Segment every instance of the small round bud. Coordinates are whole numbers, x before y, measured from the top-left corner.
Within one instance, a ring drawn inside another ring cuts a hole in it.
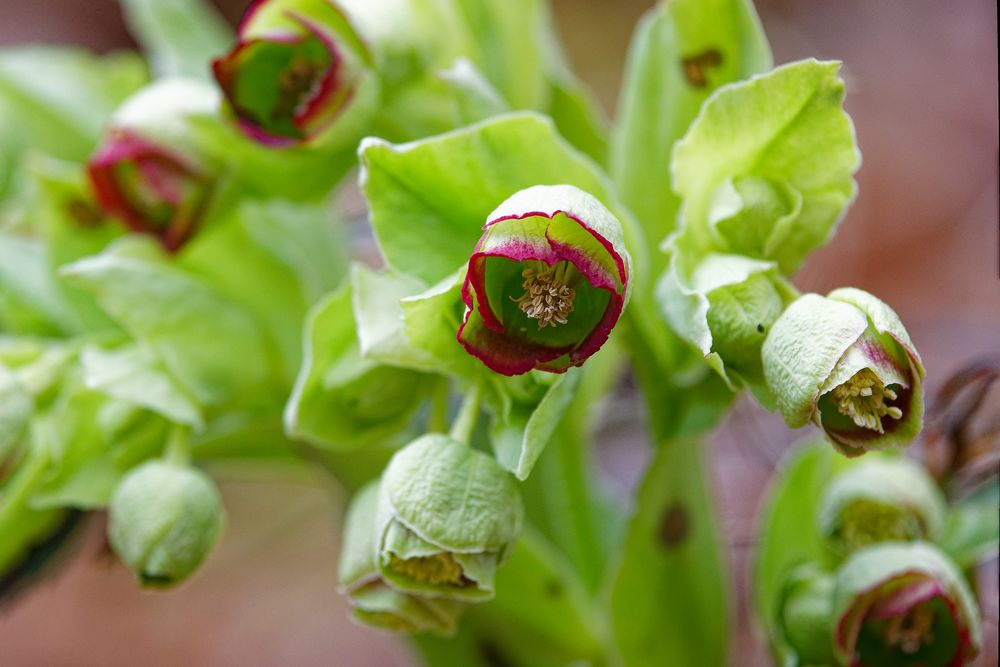
[[[786,641],[796,651],[800,664],[831,664],[834,660],[833,643],[830,628],[832,609],[834,580],[832,576],[822,572],[811,564],[799,568],[792,573],[784,589],[781,621]]]
[[[218,492],[208,476],[195,469],[163,461],[150,461],[131,471],[117,486],[110,502],[108,533],[110,544],[119,557],[134,571],[141,584],[148,587],[171,587],[183,581],[201,562],[217,541],[224,523],[224,512]]]

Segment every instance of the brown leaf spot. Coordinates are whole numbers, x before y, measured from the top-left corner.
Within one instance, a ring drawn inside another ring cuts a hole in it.
[[[684,542],[689,533],[689,525],[688,512],[680,502],[675,502],[664,509],[658,525],[658,537],[663,546],[668,549],[676,548]]]
[[[683,58],[681,63],[685,77],[690,85],[697,88],[705,88],[708,84],[706,73],[707,68],[720,66],[723,60],[721,52],[716,49],[709,49],[698,54],[691,55]]]
[[[104,218],[92,205],[81,199],[74,198],[66,204],[66,210],[70,217],[80,226],[89,228],[98,227],[104,222]]]

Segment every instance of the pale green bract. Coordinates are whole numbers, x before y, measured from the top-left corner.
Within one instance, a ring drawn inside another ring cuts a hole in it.
[[[845,86],[838,76],[839,63],[807,60],[788,64],[744,82],[723,87],[708,100],[682,140],[674,148],[671,164],[673,190],[682,198],[681,225],[695,235],[698,245],[776,262],[786,275],[798,268],[807,253],[826,242],[857,191],[852,175],[861,162],[852,124],[842,107]],[[739,225],[726,224],[739,215]]]

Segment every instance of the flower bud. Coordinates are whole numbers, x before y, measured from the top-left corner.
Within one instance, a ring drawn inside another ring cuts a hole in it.
[[[100,146],[88,163],[88,175],[97,200],[106,213],[117,218],[133,231],[154,235],[170,251],[178,249],[194,232],[208,205],[218,170],[217,166],[198,145],[189,122],[190,116],[217,113],[218,95],[212,86],[196,81],[181,79],[165,79],[147,86],[126,101],[113,116]]]
[[[865,546],[888,541],[930,540],[937,536],[945,516],[945,501],[939,489],[924,468],[915,462],[905,458],[883,456],[864,460],[850,467],[835,478],[826,489],[820,504],[818,521],[820,530],[837,553],[846,554]]]
[[[604,344],[623,310],[629,290],[630,260],[624,246],[621,223],[595,198],[571,185],[534,186],[512,195],[491,214],[468,265],[462,292],[467,309],[464,322],[458,330],[458,341],[489,368],[505,375],[518,375],[534,369],[558,372],[580,365]]]
[[[310,144],[339,148],[349,147],[358,140],[374,104],[378,86],[371,69],[371,56],[340,7],[331,0],[256,0],[248,8],[239,26],[237,44],[225,55],[213,62],[214,74],[240,130],[248,137],[263,144],[276,147]]]
[[[352,608],[352,616],[362,623],[398,632],[414,633],[429,632],[445,635],[454,634],[458,619],[465,607],[463,603],[446,598],[434,598],[409,594],[395,589],[385,583],[378,574],[375,562],[376,513],[381,485],[377,481],[369,484],[356,494],[346,514],[339,571],[340,582]]]
[[[514,478],[500,467],[492,457],[474,450],[444,435],[428,434],[414,441],[395,454],[384,472],[377,511],[376,564],[382,579],[397,589],[416,594],[467,601],[479,601],[492,598],[494,577],[497,567],[502,564],[521,527],[523,510]]]
[[[977,605],[959,571],[937,548],[927,543],[885,543],[858,551],[842,565],[836,576],[833,606],[834,647],[840,664],[892,667],[896,665],[961,666],[977,655],[981,641],[981,629]]]
[[[798,428],[812,420],[840,452],[847,456],[856,456],[869,451],[908,444],[919,432],[922,424],[924,370],[919,356],[897,315],[883,302],[861,290],[846,288],[833,291],[826,297],[808,293],[791,304],[773,326],[762,348],[765,379],[787,424]]]
[[[112,548],[135,573],[141,584],[148,587],[171,587],[183,581],[200,563],[213,547],[219,536],[224,522],[224,512],[218,492],[208,476],[195,469],[163,461],[150,461],[131,471],[117,486],[110,501],[108,535]]]
[[[804,565],[792,572],[784,587],[781,620],[785,640],[796,652],[799,664],[831,664],[834,660],[833,644],[830,629],[832,610],[834,577],[823,572],[813,565]]]

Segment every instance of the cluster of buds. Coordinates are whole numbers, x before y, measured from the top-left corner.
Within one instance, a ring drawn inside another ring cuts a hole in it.
[[[347,514],[339,577],[358,621],[398,631],[450,634],[468,603],[487,601],[493,597],[495,571],[503,563],[521,527],[523,511],[516,483],[492,458],[444,435],[426,434],[396,453],[379,480],[357,493]]]
[[[851,288],[836,289],[825,297],[808,293],[791,304],[774,324],[762,348],[763,367],[766,381],[787,424],[792,427],[801,427],[811,421],[822,430],[838,451],[849,457],[907,444],[919,433],[922,423],[924,370],[920,357],[898,317],[886,304],[866,292]]]
[[[490,215],[468,265],[462,295],[467,308],[464,321],[458,332],[458,341],[492,370],[505,375],[519,375],[535,369],[561,373],[573,366],[579,366],[606,342],[626,303],[630,282],[631,262],[624,245],[621,224],[609,210],[594,197],[570,185],[538,186],[514,193]]]
[[[169,251],[176,251],[190,238],[206,214],[220,169],[199,143],[190,121],[193,116],[217,114],[219,103],[218,93],[210,84],[185,79],[165,79],[147,86],[125,102],[113,115],[101,144],[88,163],[87,172],[97,202],[107,214],[120,220],[132,231],[152,235]]]

